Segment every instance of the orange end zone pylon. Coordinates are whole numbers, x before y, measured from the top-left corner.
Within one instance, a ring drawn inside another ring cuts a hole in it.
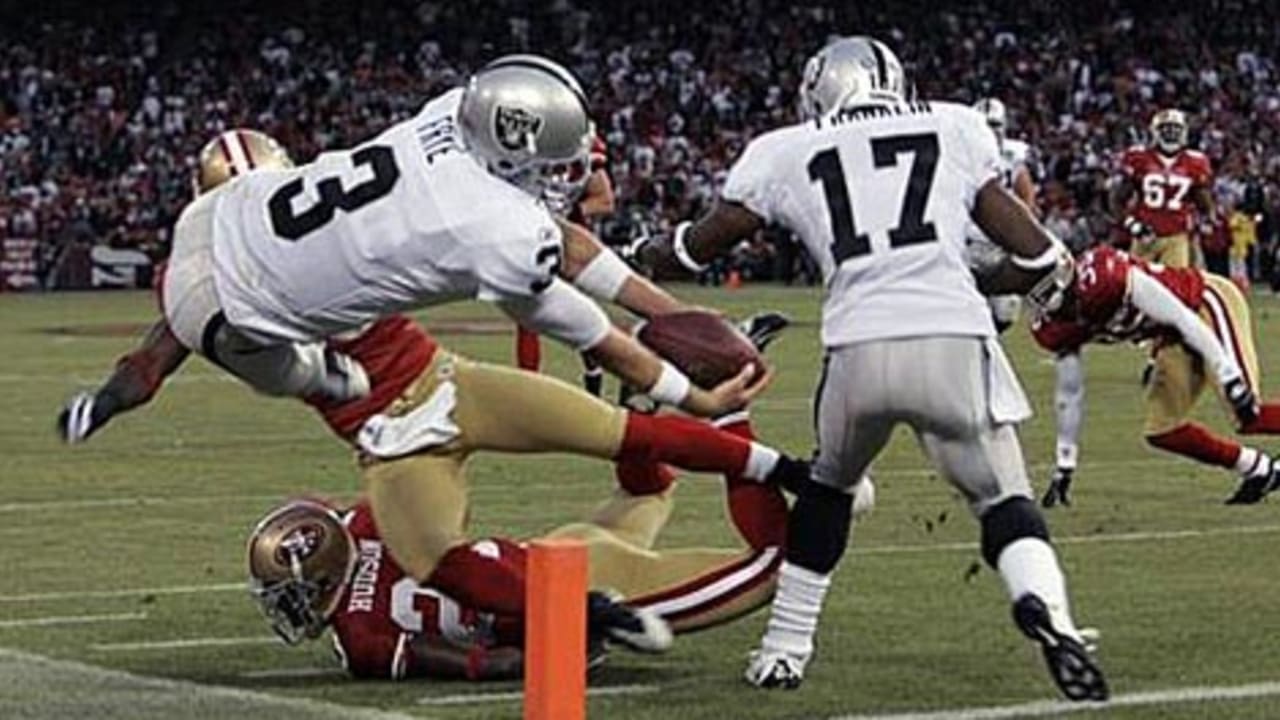
[[[528,550],[525,645],[524,720],[584,720],[586,684],[586,608],[588,556],[585,544],[575,540],[538,540],[530,543]]]

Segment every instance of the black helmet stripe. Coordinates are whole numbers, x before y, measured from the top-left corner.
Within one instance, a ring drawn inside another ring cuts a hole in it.
[[[875,56],[877,66],[876,81],[876,88],[882,90],[886,88],[888,84],[886,61],[884,52],[879,41],[871,39],[869,43]]]
[[[507,67],[524,67],[539,70],[551,75],[563,83],[574,95],[579,101],[584,112],[590,116],[590,109],[587,99],[578,82],[564,70],[554,63],[532,55],[516,55],[497,59],[484,67],[482,71],[497,69]]]

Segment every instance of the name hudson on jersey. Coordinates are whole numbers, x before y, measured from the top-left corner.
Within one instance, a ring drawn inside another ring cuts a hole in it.
[[[858,105],[842,109],[827,118],[826,122],[838,125],[849,122],[900,116],[926,114],[931,113],[932,109],[929,103],[924,101],[914,101],[907,103]],[[816,122],[821,126],[823,119],[819,117]]]
[[[359,543],[356,573],[352,581],[350,597],[346,612],[372,612],[378,576],[383,554],[383,546],[381,542],[361,538]]]

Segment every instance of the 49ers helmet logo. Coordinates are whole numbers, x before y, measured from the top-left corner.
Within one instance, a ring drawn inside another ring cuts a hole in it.
[[[533,142],[543,125],[543,119],[519,107],[497,106],[494,118],[494,134],[499,143],[504,149],[515,152],[520,151],[532,151],[535,146]]]
[[[290,556],[294,557],[300,562],[312,555],[320,546],[324,538],[325,532],[324,528],[317,524],[306,524],[298,527],[288,534],[280,543],[276,550],[276,561],[287,568],[290,564]]]

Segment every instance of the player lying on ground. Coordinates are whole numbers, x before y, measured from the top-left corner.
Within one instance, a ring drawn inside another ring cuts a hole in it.
[[[1073,274],[1047,308],[1038,308],[1032,331],[1039,345],[1054,352],[1078,348],[1086,342],[1155,341],[1154,368],[1146,388],[1146,418],[1143,431],[1146,441],[1154,447],[1240,473],[1242,480],[1228,503],[1256,503],[1280,481],[1280,468],[1267,453],[1218,435],[1188,418],[1207,383],[1213,385],[1227,404],[1241,434],[1280,434],[1280,404],[1258,404],[1261,385],[1248,304],[1238,288],[1225,278],[1191,268],[1172,268],[1145,262],[1113,248],[1101,245],[1081,255]],[[1069,485],[1050,489],[1062,498],[1068,498]]]
[[[965,231],[970,219],[1009,254],[981,289],[990,294],[1046,290],[1055,274],[1067,272],[1069,257],[1002,183],[997,143],[981,114],[954,104],[906,100],[903,67],[884,43],[862,37],[836,40],[809,60],[799,92],[806,120],[754,138],[731,168],[720,198],[707,216],[678,227],[670,244],[653,250],[694,271],[772,222],[798,234],[826,280],[821,337],[826,353],[816,401],[817,460],[789,515],[787,553],[767,630],[745,673],[748,683],[765,688],[797,688],[812,654],[818,619],[836,565],[847,547],[852,489],[900,423],[912,427],[931,461],[965,497],[980,523],[983,555],[1005,583],[1019,630],[1039,644],[1054,682],[1072,700],[1104,699],[1108,685],[1071,617],[1065,581],[1045,523],[1033,499],[1015,426],[1030,415],[1029,405],[996,337],[988,307],[964,259]]]
[[[334,644],[345,669],[357,678],[399,679],[417,677],[477,680],[518,679],[522,674],[524,623],[522,616],[480,611],[408,576],[386,552],[367,502],[339,512],[312,500],[294,500],[270,512],[256,527],[248,542],[249,574],[255,599],[280,636],[290,643],[319,636],[325,627],[332,627]],[[722,624],[755,611],[772,598],[785,530],[786,504],[758,504],[744,520],[758,531],[746,549],[689,548],[654,551],[652,547],[671,513],[673,489],[671,473],[660,465],[630,463],[618,469],[618,476],[649,474],[655,493],[636,497],[621,488],[586,521],[554,529],[545,536],[583,540],[589,551],[589,587],[610,594],[642,613],[651,613],[666,621],[676,633],[688,633]],[[524,573],[524,544],[503,536],[472,541],[471,547]],[[589,651],[602,660],[600,638],[593,638]],[[869,497],[858,496],[858,513],[870,508]]]
[[[512,591],[498,600],[504,608],[523,607],[523,587],[518,580],[500,581],[506,571],[467,551],[464,528],[467,503],[463,464],[472,451],[487,449],[514,452],[569,451],[608,459],[661,461],[694,470],[726,472],[743,478],[742,496],[777,492],[755,481],[797,472],[802,464],[779,456],[770,449],[720,431],[703,423],[675,416],[652,417],[631,413],[605,404],[557,380],[465,360],[443,350],[420,326],[404,316],[389,316],[323,349],[352,359],[367,371],[369,394],[346,402],[314,396],[307,398],[339,436],[363,450],[363,477],[377,508],[392,518],[382,524],[393,552],[406,547],[399,561],[421,579],[435,576],[437,584],[464,600],[474,585],[499,585]],[[116,415],[146,402],[190,353],[163,320],[153,327],[140,348],[126,356],[100,391],[75,396],[58,418],[61,434],[69,442],[82,441]],[[250,157],[260,164],[285,161],[258,150],[279,149],[266,137],[238,130],[210,143],[215,152],[235,142],[239,157]],[[655,309],[680,307],[671,296],[639,279]]]

